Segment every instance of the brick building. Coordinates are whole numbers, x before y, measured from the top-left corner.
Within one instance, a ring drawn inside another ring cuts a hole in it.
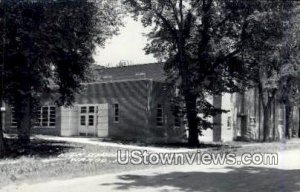
[[[230,141],[234,140],[253,141],[263,141],[263,126],[264,120],[262,102],[259,96],[258,88],[252,88],[243,93],[232,93],[234,94],[225,93],[220,97],[214,97],[214,105],[228,111],[228,113],[223,113],[214,117],[213,121],[220,125],[215,126],[214,130],[210,130],[204,131],[204,135],[201,139],[205,141]],[[268,136],[269,139],[282,140],[285,136],[285,131],[284,124],[285,120],[284,109],[285,107],[280,105],[278,101],[275,100],[270,110],[270,130]],[[289,132],[291,133],[291,137],[299,137],[300,135],[299,127],[300,123],[299,118],[300,113],[299,112],[300,108],[297,105],[292,108],[292,113],[291,126]]]
[[[120,67],[105,68],[101,67],[95,67],[93,72],[95,77],[95,81],[90,83],[84,83],[82,92],[76,95],[75,102],[71,108],[61,107],[56,107],[50,96],[45,96],[43,100],[41,109],[36,112],[37,120],[31,133],[38,134],[45,134],[63,136],[79,136],[106,137],[127,140],[140,140],[148,142],[173,142],[182,140],[185,134],[184,127],[181,121],[177,116],[173,114],[169,100],[171,92],[166,89],[164,81],[165,78],[162,63],[135,65]],[[6,118],[5,116],[6,131],[16,131],[16,123],[12,114],[12,109],[8,107]]]
[[[169,142],[182,141],[186,136],[185,126],[180,118],[172,112],[169,98],[173,93],[165,88],[165,77],[162,63],[153,63],[151,64],[133,65],[127,66],[106,68],[98,66],[93,68],[94,82],[83,84],[83,89],[81,93],[76,95],[73,107],[69,108],[55,106],[53,101],[49,95],[45,96],[42,102],[42,107],[36,112],[37,120],[31,133],[40,134],[45,134],[63,136],[86,136],[106,138],[114,138],[124,140],[141,140],[145,142]],[[226,93],[221,96],[214,96],[208,99],[216,106],[229,111],[229,112],[218,115],[211,120],[216,124],[213,130],[207,130],[203,132],[204,136],[199,137],[201,141],[229,141],[241,139],[244,140],[262,140],[262,128],[263,124],[262,109],[257,90],[253,88],[242,94],[237,93],[231,94]],[[277,137],[281,137],[282,121],[282,113],[278,105],[274,106],[272,116],[274,120],[272,135],[275,130]],[[13,115],[11,115],[12,110],[9,106],[5,118],[5,131],[15,131],[16,125]],[[299,108],[294,106],[293,133],[299,132]]]

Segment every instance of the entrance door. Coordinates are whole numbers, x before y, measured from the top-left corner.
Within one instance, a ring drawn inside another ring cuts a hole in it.
[[[79,115],[80,119],[79,126],[79,133],[80,135],[93,136],[97,136],[97,125],[98,121],[97,120],[98,116],[97,115],[98,107],[95,105],[81,105],[80,108]]]

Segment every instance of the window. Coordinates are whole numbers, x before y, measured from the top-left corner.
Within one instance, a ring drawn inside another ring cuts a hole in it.
[[[11,109],[11,125],[12,127],[16,127],[17,125],[16,117],[16,113],[13,107]]]
[[[178,107],[176,107],[174,113],[174,123],[175,127],[180,127],[181,125],[181,120],[180,113],[181,115],[180,108]]]
[[[250,126],[256,126],[256,118],[254,117],[250,117]]]
[[[33,114],[35,119],[34,126],[38,127],[42,126],[43,127],[55,127],[56,121],[56,108],[53,106],[46,106],[36,109]],[[11,126],[17,126],[16,118],[15,115],[16,115],[14,110],[12,107],[11,118]]]
[[[34,113],[36,121],[35,122],[35,126],[50,127],[55,127],[56,121],[56,108],[53,106],[43,106],[35,111]]]
[[[119,104],[114,104],[114,122],[119,122]]]
[[[232,125],[232,120],[230,116],[228,117],[227,118],[227,128],[230,129]]]
[[[163,109],[161,104],[158,104],[157,107],[157,113],[156,118],[157,126],[162,126],[163,124]]]
[[[89,115],[88,120],[88,124],[89,126],[93,126],[94,124],[94,115]]]
[[[179,116],[176,116],[175,118],[175,122],[174,123],[175,127],[180,127],[181,125],[181,120]]]
[[[87,113],[87,107],[84,106],[83,108],[82,106],[80,112],[83,113]]]
[[[81,126],[85,126],[86,124],[86,116],[84,115],[80,117],[80,124]]]
[[[89,113],[94,113],[95,111],[95,107],[94,106],[90,106],[89,109]]]
[[[42,126],[48,126],[48,120],[49,122],[48,117],[48,107],[42,107]]]
[[[227,127],[231,127],[231,117],[227,117]]]
[[[37,108],[39,109],[35,110],[34,114],[35,120],[35,124],[33,125],[38,126],[40,126],[41,118],[41,108]]]
[[[50,107],[49,110],[49,118],[50,116],[49,121],[49,126],[55,126],[56,118],[56,111],[55,107]]]

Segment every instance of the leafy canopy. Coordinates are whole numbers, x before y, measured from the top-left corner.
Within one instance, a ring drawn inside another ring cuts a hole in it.
[[[74,94],[80,87],[81,82],[87,80],[86,74],[93,61],[92,55],[96,45],[104,46],[105,40],[116,34],[121,23],[121,11],[117,2],[113,2],[105,0],[94,1],[84,0],[55,0],[51,1],[41,0],[6,0],[0,2],[0,24],[1,28],[0,33],[1,38],[0,45],[0,63],[3,68],[2,77],[4,81],[2,94],[7,102],[14,105],[20,104],[23,99],[29,97],[34,101],[38,102],[42,94],[48,93],[54,87],[59,91],[60,95],[57,101],[60,105],[65,104],[70,105],[74,99]]]
[[[128,10],[133,14],[135,18],[140,18],[145,27],[152,26],[152,31],[147,35],[150,41],[145,49],[147,53],[152,53],[158,58],[165,62],[165,66],[171,85],[179,87],[181,93],[185,98],[186,111],[193,110],[187,106],[189,98],[197,97],[197,113],[202,113],[204,118],[199,117],[199,122],[203,127],[210,126],[209,122],[205,121],[205,117],[212,116],[224,111],[212,105],[207,99],[209,95],[219,95],[225,92],[231,92],[242,91],[248,86],[252,85],[252,73],[257,67],[257,63],[253,61],[247,53],[248,47],[258,47],[267,40],[271,39],[275,39],[280,36],[281,28],[275,29],[279,26],[282,8],[289,2],[278,0],[272,1],[248,0],[228,0],[224,1],[216,0],[123,0],[124,4],[128,6]]]

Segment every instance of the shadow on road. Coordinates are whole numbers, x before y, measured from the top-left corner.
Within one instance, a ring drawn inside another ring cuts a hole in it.
[[[272,168],[256,167],[226,167],[226,171],[222,172],[217,169],[211,169],[210,172],[173,172],[164,174],[150,175],[134,175],[129,174],[123,175],[118,178],[122,182],[101,184],[104,185],[112,185],[117,190],[122,190],[139,189],[147,191],[146,187],[151,187],[160,191],[159,188],[164,187],[170,187],[175,188],[176,191],[192,192],[196,191],[203,192],[211,192],[215,191],[230,192],[236,191],[241,192],[275,191],[292,192],[300,191],[300,170],[285,170]]]

